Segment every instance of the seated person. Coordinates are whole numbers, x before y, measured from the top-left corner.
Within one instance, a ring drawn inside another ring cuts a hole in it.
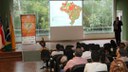
[[[46,68],[48,68],[48,63],[50,59],[50,51],[46,48],[45,44],[46,45],[43,38],[42,39],[39,43],[42,47],[41,54],[41,58],[45,63],[46,61]],[[41,69],[45,68],[44,65]]]
[[[110,72],[128,72],[127,66],[126,65],[124,61],[123,63],[123,61],[119,59],[114,59],[116,60],[113,60],[110,66]]]
[[[126,47],[124,43],[120,43],[119,46],[118,50],[117,48],[117,52],[116,55],[117,53],[117,58],[118,58],[124,61],[124,62],[128,61],[128,52],[126,51]]]
[[[117,47],[116,42],[114,40],[110,40],[111,47],[112,55],[112,56],[116,57],[116,53]]]
[[[82,55],[82,58],[91,59],[91,50],[90,52],[89,47],[85,47],[87,48],[84,48],[84,51]]]
[[[81,57],[82,55],[82,50],[79,48],[77,48],[75,52],[75,57],[74,57],[70,60],[68,61],[64,68],[64,72],[68,71],[67,70],[72,68],[73,66],[81,64],[86,64],[87,62],[87,60]]]
[[[92,51],[91,55],[92,59],[91,57],[92,61],[91,63],[88,63],[85,65],[84,72],[94,72],[103,71],[107,71],[107,65],[100,62],[100,53],[97,51]]]
[[[65,62],[66,60],[67,62],[67,58],[68,57],[64,56],[63,46],[59,44],[56,44],[56,50],[54,51],[52,51],[51,55],[52,57],[50,63],[51,63],[51,67],[55,68],[54,69],[54,72],[58,72],[59,68],[60,69],[59,65]]]
[[[72,49],[73,46],[71,45],[67,45],[64,51],[64,55],[66,55],[68,59],[69,60],[73,58],[73,55],[74,51]]]
[[[51,56],[59,55],[63,54],[62,55],[65,53],[61,50],[60,50],[62,46],[59,44],[56,45],[56,50],[54,51],[52,51]]]
[[[113,61],[113,58],[107,54],[108,52],[103,49],[105,48],[102,48],[99,50],[98,51],[100,54],[101,59],[100,60],[101,63],[110,63],[110,60]]]

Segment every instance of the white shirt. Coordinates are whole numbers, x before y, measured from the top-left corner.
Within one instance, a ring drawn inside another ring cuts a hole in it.
[[[94,72],[103,71],[107,71],[107,65],[99,62],[91,62],[93,63],[88,63],[85,65],[84,72]]]
[[[60,54],[64,54],[64,52],[62,51],[53,51],[51,54],[51,56],[59,55]]]
[[[82,58],[91,59],[91,52],[90,51],[87,51],[83,52],[82,57],[81,55]]]

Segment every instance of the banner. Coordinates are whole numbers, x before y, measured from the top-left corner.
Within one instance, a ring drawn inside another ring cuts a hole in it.
[[[22,39],[22,44],[35,44],[36,43],[35,39],[36,33],[36,19],[35,15],[21,15],[21,25]]]

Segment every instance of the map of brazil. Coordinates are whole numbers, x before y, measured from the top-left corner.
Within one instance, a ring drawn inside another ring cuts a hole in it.
[[[74,4],[73,2],[69,3],[68,2],[67,0],[64,4],[63,2],[62,5],[60,9],[62,11],[63,11],[69,15],[69,19],[71,20],[70,24],[74,24],[76,19],[78,19],[80,15],[80,13],[82,9],[81,7]]]
[[[82,26],[82,2],[80,1],[50,1],[50,26]]]

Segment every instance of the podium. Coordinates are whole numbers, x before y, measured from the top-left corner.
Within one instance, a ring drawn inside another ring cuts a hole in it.
[[[41,61],[41,46],[37,44],[32,44],[34,45],[22,45],[22,61],[26,62],[27,61]]]

